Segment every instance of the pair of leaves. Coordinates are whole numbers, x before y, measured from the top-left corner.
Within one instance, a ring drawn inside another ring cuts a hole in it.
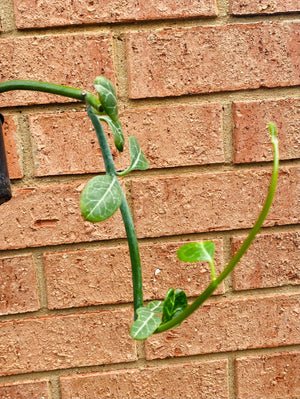
[[[148,304],[146,308],[142,307],[137,310],[137,318],[133,324],[132,324],[130,332],[132,337],[137,340],[144,340],[151,336],[160,325],[176,317],[180,313],[187,307],[187,298],[185,293],[181,290],[175,290],[171,287],[168,291],[164,301],[153,301]],[[162,313],[162,318],[157,315]]]

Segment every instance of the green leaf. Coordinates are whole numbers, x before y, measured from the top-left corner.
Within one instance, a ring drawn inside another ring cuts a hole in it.
[[[187,299],[187,297],[184,291],[180,289],[176,289],[175,292],[175,300],[172,318],[174,318],[186,308],[188,304]]]
[[[130,136],[129,139],[129,147],[131,159],[131,164],[126,170],[122,172],[118,172],[118,175],[122,176],[128,174],[130,171],[135,170],[145,170],[149,167],[149,163],[145,157],[141,149],[137,140],[134,136]]]
[[[156,300],[151,302],[145,307],[150,310],[154,313],[162,313],[163,311],[163,302],[161,301]]]
[[[157,328],[161,323],[161,318],[154,313],[150,310],[142,307],[137,309],[137,313],[138,317],[131,326],[130,333],[132,337],[137,340],[144,340],[151,336]]]
[[[162,322],[164,323],[171,319],[174,312],[175,296],[175,290],[172,288],[170,288],[167,293],[165,297],[163,305],[163,309]]]
[[[179,259],[185,262],[191,262],[206,261],[213,264],[214,255],[215,251],[215,244],[211,241],[203,241],[196,243],[189,243],[184,245],[178,250],[177,255]]]
[[[88,182],[81,195],[80,204],[81,211],[84,218],[92,222],[97,222],[105,220],[114,214],[121,204],[122,198],[122,190],[116,178],[109,175],[105,175],[103,176],[97,176],[93,178]]]
[[[114,140],[116,148],[121,152],[123,151],[125,141],[122,129],[121,123],[118,119],[118,121],[114,121],[108,116],[99,116],[99,120],[106,122],[109,126],[114,136]]]
[[[103,76],[98,76],[94,82],[94,86],[99,96],[100,101],[103,108],[107,114],[113,121],[118,122],[118,114],[117,97],[115,89],[113,83],[108,79]]]

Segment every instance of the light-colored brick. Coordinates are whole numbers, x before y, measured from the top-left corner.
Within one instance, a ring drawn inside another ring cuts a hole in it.
[[[210,173],[164,177],[156,177],[141,179],[132,179],[132,193],[134,204],[134,214],[136,227],[139,237],[157,237],[166,235],[185,234],[215,230],[227,230],[252,227],[262,208],[267,192],[271,175],[271,170],[250,170]],[[294,224],[299,222],[300,210],[300,205],[298,201],[300,188],[299,179],[299,169],[295,167],[281,169],[273,205],[264,225],[269,226],[276,224]]]
[[[127,51],[129,78],[129,93],[131,98],[157,97],[174,96],[265,87],[290,86],[299,84],[299,61],[300,57],[298,41],[299,27],[298,23],[279,22],[269,23],[241,24],[221,26],[184,28],[132,32],[127,34]]]
[[[13,190],[13,196],[11,200],[6,203],[1,205],[0,212],[0,249],[24,248],[30,246],[35,246],[54,245],[62,243],[70,243],[86,241],[105,240],[120,237],[124,237],[125,233],[119,211],[105,222],[97,223],[91,223],[83,220],[79,206],[80,194],[85,184],[76,183],[72,184],[22,188]]]
[[[4,315],[7,314],[19,313],[35,311],[39,309],[39,305],[33,259],[31,255],[24,255],[19,256],[0,258],[0,314]]]
[[[2,129],[4,136],[4,141],[7,160],[9,175],[10,179],[15,179],[22,178],[23,174],[21,168],[19,154],[19,149],[17,141],[17,125],[14,116],[10,115],[4,115],[5,120]]]
[[[47,36],[29,36],[17,38],[6,38],[0,39],[0,60],[1,80],[28,79],[43,81],[69,86],[94,92],[93,83],[96,76],[103,75],[110,79],[114,80],[114,72],[113,68],[111,34],[63,34]],[[69,102],[75,100],[64,97],[34,92],[15,91],[2,93],[0,97],[0,107],[34,104]]]
[[[275,295],[273,296],[236,298],[231,300],[227,299],[209,302],[201,307],[179,327],[151,337],[146,341],[146,358],[149,360],[161,358],[233,351],[257,348],[263,348],[300,344],[299,307],[299,299],[290,295],[282,296]]]
[[[117,247],[63,252],[46,254],[44,259],[48,294],[48,306],[52,309],[132,301],[132,293],[131,270],[128,247]],[[163,299],[167,291],[171,287],[183,289],[189,297],[199,295],[210,282],[210,270],[208,264],[200,262],[196,263],[183,263],[178,260],[176,254],[182,242],[172,242],[163,244],[140,245],[140,251],[142,262],[144,300]],[[222,240],[215,240],[216,246],[216,270],[221,273],[222,265]],[[219,294],[225,291],[222,287],[217,290]]]
[[[217,104],[194,104],[163,107],[128,110],[120,114],[125,137],[133,135],[137,138],[144,153],[150,164],[150,168],[172,167],[188,165],[194,165],[224,162],[223,152],[221,106]],[[29,116],[30,129],[33,136],[36,176],[78,173],[92,173],[104,171],[104,165],[95,132],[85,112],[72,113],[40,114]],[[126,140],[124,152],[119,155],[112,144],[112,150],[118,171],[124,169],[129,165],[128,143]],[[59,164],[56,159],[60,159]]]
[[[152,0],[141,0],[137,3],[133,0],[129,0],[122,2],[116,0],[104,1],[98,0],[91,2],[87,0],[76,0],[68,3],[64,0],[58,0],[52,1],[42,0],[38,4],[34,4],[29,0],[14,0],[14,7],[16,18],[16,24],[19,29],[30,28],[39,28],[43,27],[97,23],[129,21],[135,21],[176,18],[187,18],[201,16],[215,16],[217,12],[215,0],[203,0],[199,1],[183,0],[179,1],[173,0],[166,0],[162,1]]]
[[[295,285],[300,284],[300,236],[299,232],[293,231],[288,232],[284,232],[268,234],[262,234],[258,236],[241,260],[233,272],[233,286],[235,290],[240,290],[270,287],[275,287],[285,285]],[[233,237],[232,244],[233,254],[237,251],[243,241],[243,237]]]
[[[128,310],[107,311],[59,316],[52,316],[3,322],[0,323],[0,350],[2,354],[0,360],[0,374],[5,375],[60,369],[124,362],[136,361],[136,354],[135,341],[130,338],[129,330],[133,316],[133,312]]]
[[[299,1],[291,0],[231,0],[230,5],[231,14],[238,15],[265,14],[284,13],[300,11],[300,5]]]
[[[289,99],[249,101],[233,103],[234,135],[234,163],[270,161],[273,157],[273,148],[271,144],[268,129],[268,125],[271,121],[276,125],[278,132],[280,160],[300,158],[300,100],[295,98],[287,98]]]
[[[237,393],[237,398],[242,399],[251,399],[255,398],[266,399],[296,399],[300,397],[300,352],[289,352],[267,355],[251,356],[236,359],[235,363],[237,379],[236,389]]]
[[[6,384],[0,384],[0,395],[1,399],[46,399],[50,398],[49,393],[49,387],[48,382],[43,380],[37,381],[26,381],[18,383]]]
[[[228,399],[227,364],[227,360],[218,360],[216,361],[211,361],[187,363],[182,363],[158,367],[148,367],[140,369],[121,370],[62,377],[60,378],[62,394],[62,399],[89,399],[93,398],[110,399],[150,399],[204,399]]]

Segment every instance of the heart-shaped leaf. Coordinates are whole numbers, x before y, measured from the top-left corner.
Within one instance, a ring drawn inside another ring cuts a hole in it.
[[[141,307],[137,309],[137,318],[131,326],[130,333],[132,337],[137,340],[144,340],[151,336],[157,328],[161,323],[161,318],[149,309]]]
[[[121,152],[123,151],[125,141],[122,129],[121,123],[118,119],[118,121],[114,121],[108,116],[99,116],[99,120],[106,122],[109,126],[114,136],[114,140],[116,148]]]
[[[118,114],[117,97],[115,89],[113,83],[108,79],[103,76],[98,76],[94,82],[94,86],[99,96],[100,101],[103,108],[107,114],[113,121],[118,122]]]
[[[149,303],[146,308],[150,310],[154,313],[162,313],[163,311],[163,302],[161,301],[156,300]]]
[[[88,182],[81,195],[80,204],[81,211],[84,218],[92,222],[97,222],[105,220],[114,214],[121,204],[122,198],[122,190],[116,178],[109,175],[105,175],[103,176],[97,176],[93,178]]]
[[[179,259],[185,262],[191,262],[206,261],[213,264],[215,249],[215,244],[211,241],[203,241],[196,243],[188,243],[184,245],[178,250],[177,255]]]
[[[134,136],[130,136],[129,139],[129,148],[130,152],[131,162],[130,166],[124,171],[122,172],[118,172],[118,175],[122,176],[127,174],[131,171],[134,170],[145,170],[149,167],[149,163],[145,157],[141,149],[137,140]]]

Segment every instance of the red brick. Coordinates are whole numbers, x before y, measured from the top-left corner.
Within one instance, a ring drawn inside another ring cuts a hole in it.
[[[227,368],[227,360],[212,361],[172,364],[172,365],[156,367],[148,367],[141,369],[120,370],[61,377],[61,381],[62,399],[88,399],[92,398],[111,399],[133,399],[137,398],[142,399],[185,399],[189,398],[194,399],[228,399]]]
[[[81,215],[79,204],[80,194],[85,184],[76,183],[72,184],[22,188],[13,190],[13,196],[11,200],[1,206],[0,211],[0,249],[24,248],[30,246],[35,246],[54,245],[62,243],[70,243],[86,241],[105,240],[125,236],[120,213],[119,211],[105,222],[99,223],[92,223],[85,221]]]
[[[299,31],[298,23],[279,22],[269,23],[241,24],[221,26],[184,28],[157,30],[129,33],[127,37],[127,50],[129,77],[129,92],[131,98],[177,96],[187,94],[193,94],[265,87],[290,86],[295,85],[300,82],[298,74],[299,68],[299,47],[297,43]]]
[[[141,179],[132,179],[132,193],[134,204],[134,214],[136,227],[139,237],[154,237],[178,234],[185,234],[215,230],[226,230],[252,227],[262,208],[268,189],[271,173],[270,169],[258,169],[254,170],[232,171],[165,177],[154,177]],[[294,224],[299,222],[300,206],[298,201],[300,188],[299,179],[299,169],[295,167],[281,169],[274,201],[270,212],[264,225],[268,226],[286,224]]]
[[[2,353],[0,364],[1,375],[5,375],[59,369],[124,362],[136,361],[136,354],[135,341],[130,338],[129,330],[133,315],[131,310],[106,311],[58,316],[52,316],[20,320],[9,321],[0,323],[0,349]]]
[[[7,38],[0,39],[0,68],[1,72],[0,76],[1,80],[24,79],[30,79],[55,83],[93,91],[93,81],[97,75],[104,75],[110,79],[114,79],[111,42],[111,34],[63,34],[59,35],[35,37],[29,36],[18,38]],[[76,101],[64,97],[34,92],[15,91],[13,92],[7,92],[0,95],[0,107],[34,104],[53,103],[59,102]]]
[[[295,98],[286,99],[257,101],[237,102],[233,103],[234,133],[234,163],[269,161],[273,158],[273,151],[267,126],[271,121],[277,126],[279,143],[280,159],[292,159],[300,157],[300,114],[299,110],[300,106],[300,100]]]
[[[299,344],[300,340],[299,311],[299,298],[294,298],[289,295],[275,296],[250,297],[212,301],[200,308],[178,328],[150,337],[146,343],[146,356],[148,360],[167,357],[186,356],[208,353],[215,353],[248,349],[273,347]]]
[[[257,288],[273,287],[285,285],[295,285],[300,284],[300,233],[293,231],[259,235],[234,270],[233,275],[233,286],[235,290],[241,290]],[[233,254],[237,251],[243,241],[243,237],[233,237],[232,244]]]
[[[120,116],[125,136],[132,135],[136,136],[146,157],[150,163],[150,168],[168,167],[224,162],[222,134],[221,105],[217,104],[192,105],[150,108],[124,111]],[[86,113],[80,113],[47,114],[29,115],[29,122],[34,141],[36,176],[78,173],[92,173],[104,171],[104,165],[96,136]],[[128,150],[125,146],[125,152],[117,155],[112,146],[117,170],[125,169],[129,163]],[[57,164],[57,159],[61,160]]]
[[[266,14],[293,12],[300,11],[300,6],[298,1],[292,0],[258,0],[260,1],[254,0],[231,0],[230,7],[231,13],[235,15]]]
[[[21,168],[19,156],[19,149],[17,141],[17,125],[15,119],[12,115],[4,115],[5,121],[2,127],[2,130],[4,134],[4,141],[10,179],[15,179],[22,178],[23,174]]]
[[[127,246],[118,247],[73,251],[46,254],[44,258],[48,296],[48,307],[52,309],[132,301],[131,267]],[[178,260],[176,254],[182,242],[172,242],[164,244],[139,245],[142,260],[144,299],[149,300],[163,298],[170,287],[181,288],[190,296],[200,295],[201,291],[210,283],[210,273],[209,266],[202,262],[190,264],[183,263]],[[221,273],[222,265],[222,240],[216,240],[216,269]],[[225,289],[218,289],[217,293],[222,293]]]
[[[26,381],[18,383],[6,384],[0,385],[0,395],[1,399],[42,399],[46,399],[50,398],[49,393],[49,389],[48,382],[43,380],[38,381]]]
[[[215,0],[198,1],[182,0],[179,2],[173,0],[169,0],[159,3],[153,0],[149,1],[141,0],[138,4],[133,0],[129,0],[123,3],[119,1],[115,0],[104,2],[97,0],[92,3],[87,0],[81,0],[73,1],[67,5],[64,0],[57,0],[54,2],[43,0],[37,5],[33,5],[30,0],[14,0],[16,22],[18,29],[31,28],[38,28],[52,26],[112,22],[133,21],[178,18],[185,18],[201,16],[215,16],[217,12]]]
[[[35,311],[39,309],[39,304],[33,259],[31,255],[25,255],[21,256],[0,258],[0,315]]]
[[[281,399],[285,398],[292,399],[296,399],[300,397],[300,376],[299,372],[300,366],[300,352],[285,353],[245,357],[236,359],[237,397],[240,399],[251,399],[255,398],[266,399]]]

